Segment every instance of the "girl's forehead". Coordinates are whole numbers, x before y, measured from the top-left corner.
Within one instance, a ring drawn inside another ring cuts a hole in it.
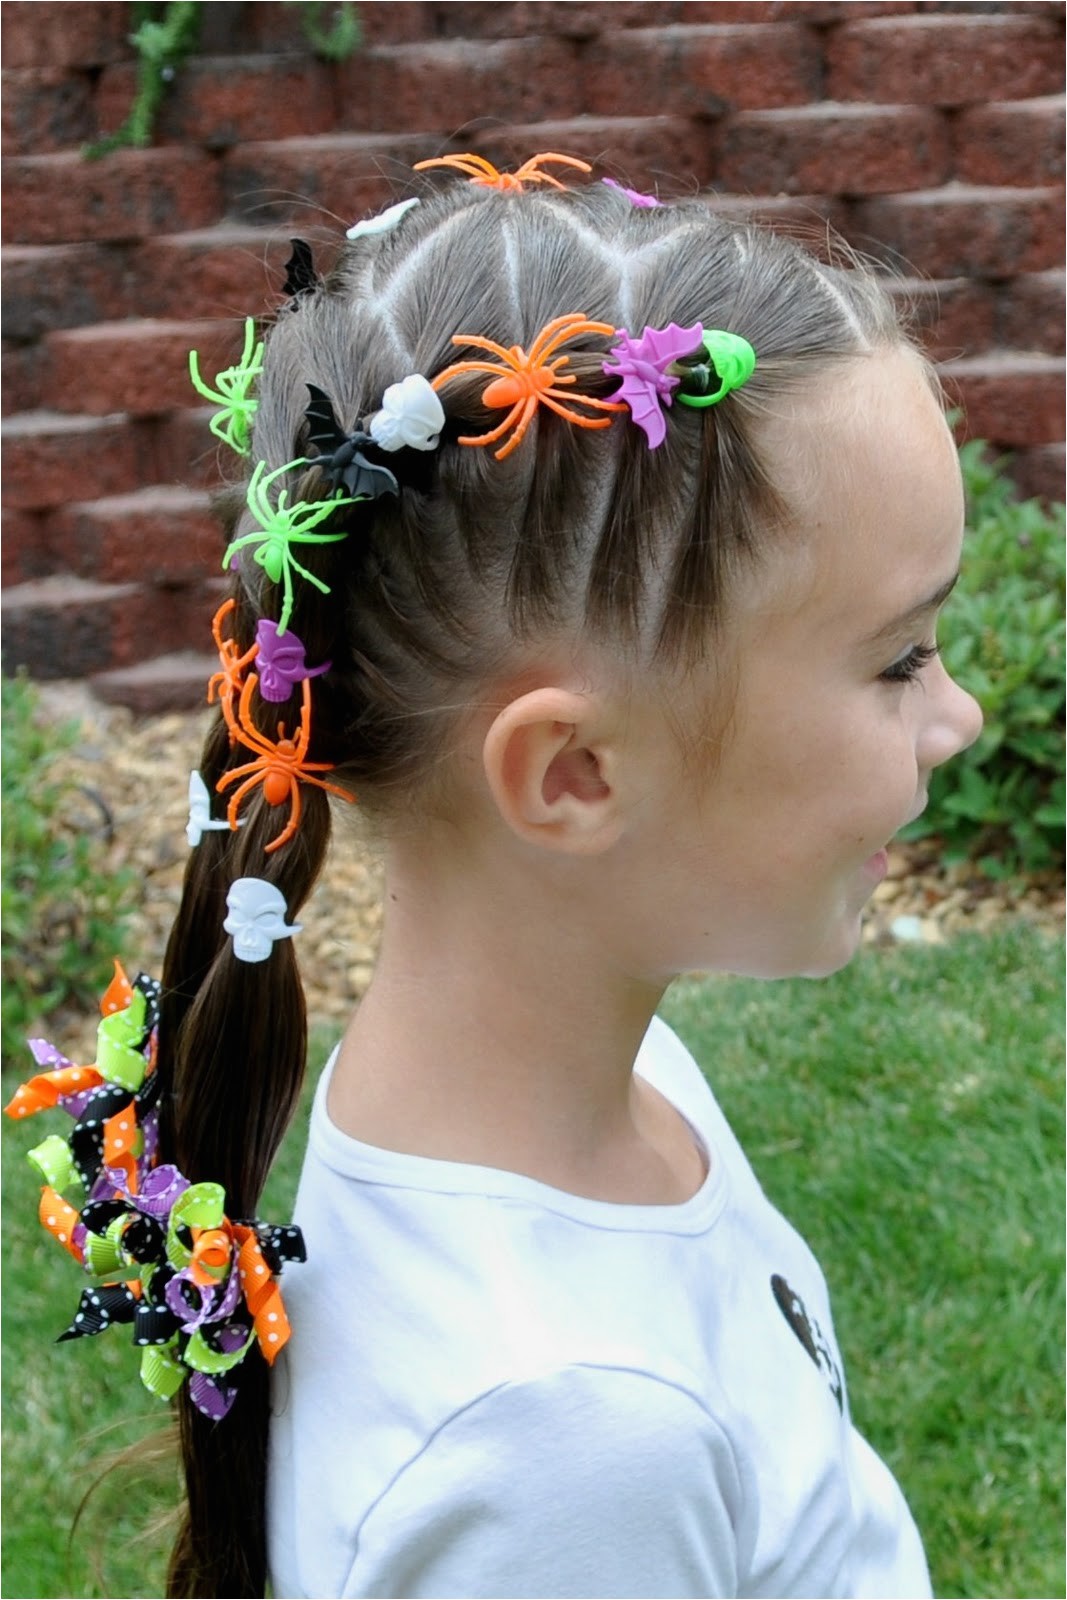
[[[963,495],[956,449],[921,358],[908,348],[874,353],[822,375],[763,425],[769,466],[788,510],[788,525],[773,539],[766,562],[747,587],[741,605],[767,619],[807,609],[830,620],[852,619],[859,625],[872,622],[887,606],[905,606],[920,593],[929,593],[954,572],[963,522]]]

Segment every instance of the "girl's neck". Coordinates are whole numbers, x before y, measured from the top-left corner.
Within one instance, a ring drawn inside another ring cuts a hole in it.
[[[533,892],[516,899],[520,884],[495,881],[493,893],[480,893],[470,868],[430,869],[416,857],[388,865],[382,947],[374,978],[346,1033],[331,1086],[330,1115],[344,1131],[365,1142],[417,1155],[513,1170],[573,1193],[625,1203],[670,1204],[689,1198],[703,1181],[703,1160],[686,1125],[658,1094],[632,1073],[632,1065],[663,989],[613,969],[583,914],[580,881],[568,892],[565,881],[548,873]]]

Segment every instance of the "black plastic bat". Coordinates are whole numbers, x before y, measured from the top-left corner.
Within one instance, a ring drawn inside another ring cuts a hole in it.
[[[346,434],[339,426],[331,399],[319,387],[307,383],[311,399],[305,413],[309,428],[309,443],[318,447],[321,456],[315,459],[334,489],[343,489],[350,497],[376,499],[387,494],[397,495],[399,491],[397,477],[385,467],[369,459],[364,452],[368,446],[376,448],[371,435],[361,430]]]
[[[318,287],[320,281],[314,269],[311,247],[303,239],[291,239],[292,253],[286,264],[286,277],[283,286],[283,293],[293,299],[304,293],[315,291]]]

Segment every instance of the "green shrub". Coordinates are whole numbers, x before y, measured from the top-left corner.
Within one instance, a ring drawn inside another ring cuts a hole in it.
[[[1011,484],[977,440],[962,447],[961,460],[968,500],[968,527],[960,582],[940,625],[942,654],[949,671],[980,701],[985,717],[985,728],[977,744],[933,777],[928,810],[904,837],[940,836],[948,861],[974,858],[991,878],[1049,868],[1064,860],[1065,567],[1064,507],[1046,509],[1038,500],[1015,501]]]
[[[68,1005],[93,1006],[109,975],[111,955],[118,947],[131,903],[134,873],[111,867],[106,860],[107,817],[97,802],[63,771],[62,759],[80,735],[77,722],[48,727],[40,721],[37,691],[26,679],[2,678],[2,769],[0,775],[3,815],[0,861],[2,871],[0,957],[2,972],[2,1053],[5,1063],[24,1064],[26,1034],[41,1028],[51,1014]]]

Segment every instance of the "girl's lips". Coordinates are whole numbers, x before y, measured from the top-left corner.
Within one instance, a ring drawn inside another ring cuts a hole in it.
[[[865,872],[877,881],[881,881],[887,875],[889,864],[887,849],[881,849],[864,863]]]

